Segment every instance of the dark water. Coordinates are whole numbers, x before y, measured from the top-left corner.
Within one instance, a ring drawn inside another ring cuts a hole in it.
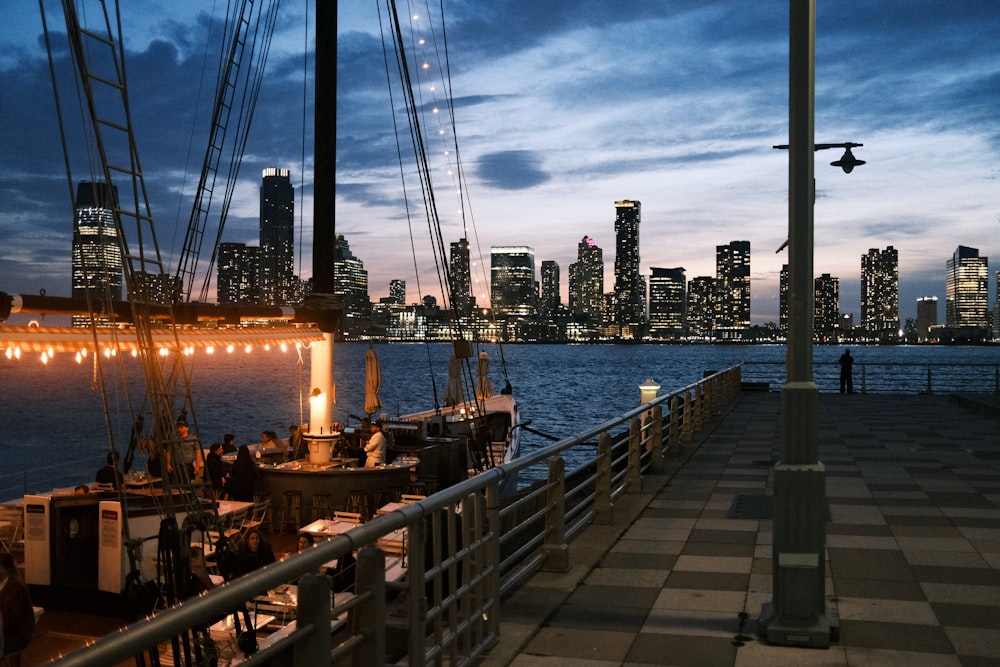
[[[503,365],[522,406],[522,415],[536,430],[562,437],[639,405],[639,384],[652,377],[666,394],[701,378],[705,370],[720,370],[744,361],[744,379],[768,381],[775,390],[783,382],[785,346],[649,345],[524,345],[503,347],[503,363],[496,347],[484,347],[491,357],[490,379],[498,391],[504,384]],[[91,478],[109,449],[108,424],[117,448],[127,447],[130,420],[124,380],[111,380],[106,404],[95,389],[92,363],[77,364],[69,355],[58,355],[47,366],[28,356],[17,362],[0,357],[0,497],[19,496],[26,481],[49,488]],[[238,444],[258,442],[261,430],[274,430],[286,438],[289,424],[308,420],[309,358],[300,364],[295,351],[196,355],[193,367],[193,389],[197,423],[204,443],[219,440],[226,431],[236,434]],[[994,368],[1000,361],[1000,347],[893,346],[851,348],[855,358],[855,387],[859,390],[865,372],[870,391],[886,380],[906,384],[902,391],[917,392],[926,380],[926,365],[978,364],[980,376],[969,390],[992,391]],[[375,344],[381,363],[383,413],[398,414],[433,407],[435,394],[442,403],[451,348],[448,344]],[[364,415],[364,360],[367,344],[339,344],[335,347],[337,398],[333,416],[345,423],[353,422],[348,415]],[[814,352],[815,375],[821,391],[837,391],[837,361],[843,347],[815,347]],[[133,393],[141,387],[141,371],[137,361],[124,361]],[[548,444],[542,437],[529,436],[526,447]],[[960,373],[971,373],[968,367],[954,366]]]

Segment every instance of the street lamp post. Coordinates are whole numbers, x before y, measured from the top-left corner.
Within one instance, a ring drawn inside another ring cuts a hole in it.
[[[825,469],[818,457],[818,389],[813,376],[812,338],[814,310],[813,254],[814,248],[814,151],[837,147],[845,148],[845,155],[833,164],[848,173],[863,162],[854,157],[851,148],[862,144],[814,144],[814,102],[815,0],[790,0],[789,135],[789,144],[774,148],[789,148],[789,276],[788,289],[789,325],[786,363],[787,379],[781,390],[781,457],[775,467],[772,566],[773,598],[761,611],[761,630],[770,644],[824,648],[837,639],[840,624],[836,609],[827,603],[825,592],[825,526],[827,507],[825,492]]]

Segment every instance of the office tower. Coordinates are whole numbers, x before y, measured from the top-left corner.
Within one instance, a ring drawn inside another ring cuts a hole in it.
[[[614,324],[618,327],[619,335],[624,338],[631,338],[640,333],[639,329],[645,324],[645,289],[644,280],[640,273],[639,238],[639,228],[641,216],[641,205],[640,201],[624,200],[615,202],[616,216],[615,220],[616,252],[614,268],[615,278],[614,292],[615,296]]]
[[[862,256],[861,267],[861,326],[868,335],[881,340],[898,338],[899,332],[898,297],[898,251],[889,245],[885,250],[870,249],[868,253]]]
[[[996,300],[993,315],[993,336],[995,340],[1000,338],[1000,270],[996,274]]]
[[[604,275],[603,252],[596,242],[587,235],[578,244],[578,254],[577,261],[569,266],[569,309],[572,314],[578,316],[586,316],[595,322],[599,322],[602,309],[604,289]]]
[[[88,299],[95,311],[107,311],[109,302],[122,301],[123,259],[113,212],[118,203],[116,187],[108,187],[105,183],[79,182],[77,192],[73,225],[72,265],[72,279],[71,294],[73,298]],[[90,326],[90,318],[84,316],[72,316],[72,326]],[[99,318],[100,323],[111,323],[110,319]]]
[[[170,305],[181,301],[182,282],[179,276],[167,274],[157,274],[141,271],[135,274],[134,278],[135,288],[139,293],[134,296],[130,289],[128,297],[129,301],[140,301],[150,304]]]
[[[294,189],[290,180],[290,170],[272,167],[263,170],[260,194],[260,280],[264,304],[282,306],[295,304],[298,291],[294,273]]]
[[[927,340],[930,336],[930,331],[932,327],[937,326],[938,322],[938,301],[937,297],[923,297],[917,299],[917,307],[916,334],[919,340]]]
[[[399,305],[406,305],[406,281],[399,279],[391,279],[389,285],[389,296],[391,303]]]
[[[558,263],[551,260],[542,261],[541,270],[541,285],[539,309],[541,314],[550,315],[555,314],[559,309],[561,304],[560,293],[560,272]]]
[[[260,283],[260,247],[239,243],[228,242],[219,244],[217,271],[217,303],[226,305],[241,304],[260,305],[263,301]]]
[[[686,304],[685,285],[686,281],[684,268],[654,268],[651,271],[649,283],[649,336],[655,339],[676,339],[685,336]]]
[[[978,249],[959,245],[951,259],[947,260],[946,267],[946,324],[949,328],[968,327],[987,327],[988,295],[988,258],[979,256]]]
[[[465,317],[470,315],[473,307],[474,301],[471,290],[470,246],[468,240],[464,237],[459,241],[450,243],[450,259],[449,274],[451,293],[452,309],[457,315]]]
[[[779,332],[787,338],[788,332],[788,302],[789,280],[789,270],[787,264],[783,264],[779,276]]]
[[[351,328],[350,323],[345,320],[354,319],[356,323],[370,317],[371,308],[368,290],[368,274],[362,261],[354,256],[349,248],[349,244],[343,235],[337,233],[335,241],[334,262],[334,294],[342,296],[344,304],[345,329]]]
[[[716,290],[716,279],[709,276],[701,276],[691,279],[688,284],[687,303],[687,322],[688,336],[692,338],[709,338],[713,337],[715,311],[714,307]]]
[[[830,276],[829,272],[823,274],[814,280],[814,319],[813,328],[815,340],[820,341],[835,336],[839,328],[839,278]]]
[[[491,247],[491,299],[494,312],[498,315],[516,316],[532,315],[536,313],[537,290],[535,282],[535,264],[534,249],[523,246]]]
[[[726,245],[716,246],[716,280],[717,300],[715,304],[714,332],[717,338],[739,338],[750,326],[750,307],[751,301],[750,278],[750,241],[733,241]]]

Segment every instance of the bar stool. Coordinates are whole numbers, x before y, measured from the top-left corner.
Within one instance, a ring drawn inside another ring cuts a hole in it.
[[[402,491],[399,487],[392,487],[388,488],[375,490],[372,494],[372,502],[374,510],[378,512],[378,509],[391,502],[398,502],[401,495]]]
[[[332,510],[331,494],[312,494],[312,509],[311,520],[315,521],[319,519],[325,519],[329,518]]]
[[[360,514],[365,522],[372,517],[372,498],[370,492],[363,490],[349,490],[347,500],[347,511]]]
[[[283,493],[284,499],[282,517],[280,526],[283,531],[287,526],[291,524],[291,530],[296,532],[302,524],[301,519],[301,510],[302,492],[299,490],[288,490]]]

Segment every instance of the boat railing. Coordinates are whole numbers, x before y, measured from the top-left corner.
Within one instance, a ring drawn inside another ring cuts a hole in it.
[[[20,498],[28,494],[35,494],[62,487],[71,488],[83,480],[93,479],[97,470],[105,463],[106,454],[104,455],[66,461],[52,465],[36,467],[16,473],[0,473],[0,499],[9,499]]]
[[[1000,393],[1000,364],[993,363],[891,362],[860,362],[856,360],[854,364],[853,383],[855,392],[890,394],[924,394],[961,392],[980,393]],[[785,381],[785,364],[780,362],[745,361],[743,365],[743,381],[778,390]],[[840,366],[836,363],[814,364],[813,375],[820,392],[830,393],[839,391]]]
[[[116,664],[211,622],[284,585],[298,581],[296,621],[259,642],[259,651],[246,657],[245,665],[263,664],[275,658],[297,665],[476,664],[498,642],[502,598],[539,570],[566,572],[570,567],[569,543],[589,524],[613,524],[615,498],[641,492],[644,474],[664,468],[741,391],[741,367],[734,366],[655,399],[634,409],[409,504],[403,504],[299,554],[232,581],[127,627],[61,659],[57,665]],[[330,561],[347,557],[357,553],[352,595],[333,594],[329,578],[316,574]],[[538,463],[547,466],[547,477],[507,498],[500,493],[503,481]],[[582,462],[570,471],[564,469],[567,458]]]

